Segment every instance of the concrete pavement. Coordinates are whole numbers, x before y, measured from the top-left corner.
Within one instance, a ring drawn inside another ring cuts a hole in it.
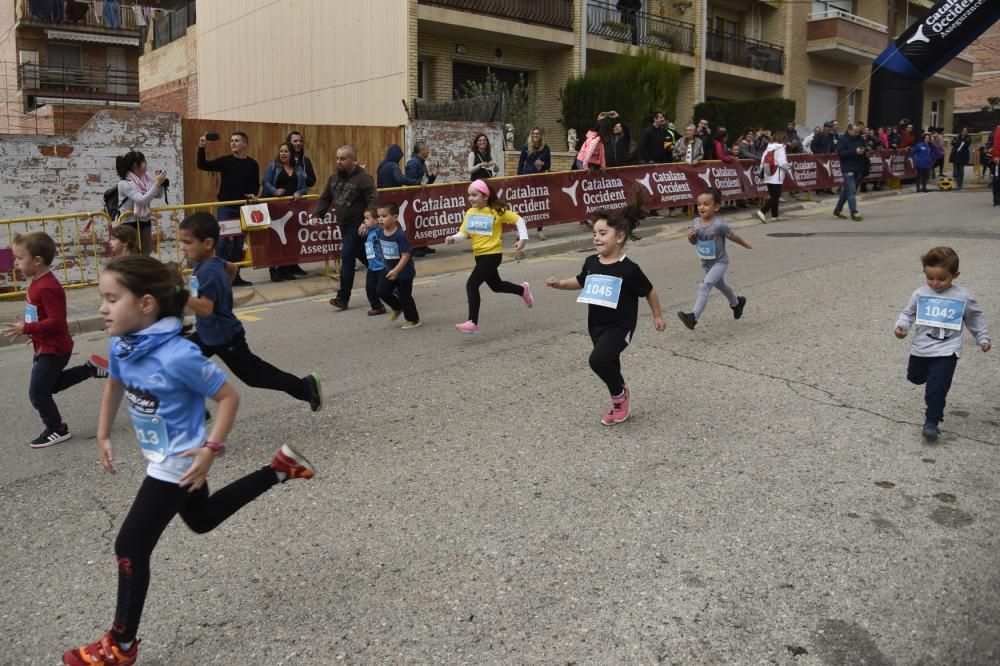
[[[731,248],[730,281],[750,302],[738,323],[716,293],[696,331],[685,330],[672,313],[691,306],[702,274],[691,245],[661,236],[629,244],[628,254],[643,267],[663,300],[668,330],[657,334],[644,304],[634,344],[623,355],[624,372],[635,393],[633,418],[611,429],[597,423],[608,396],[587,365],[586,313],[571,293],[543,289],[545,277],[575,275],[585,252],[529,258],[500,268],[504,278],[535,284],[536,307],[484,290],[481,333],[464,337],[450,327],[465,318],[464,272],[421,275],[415,294],[425,327],[405,332],[358,307],[337,314],[319,296],[261,306],[246,325],[251,349],[282,368],[322,374],[328,407],[316,416],[289,397],[236,385],[244,399],[228,452],[211,471],[213,489],[266,462],[281,441],[294,441],[319,465],[320,476],[275,488],[208,535],[196,536],[175,520],[154,553],[152,585],[143,622],[140,664],[520,663],[605,664],[994,664],[1000,657],[1000,585],[996,574],[1000,507],[996,442],[1000,441],[1000,356],[966,343],[937,445],[921,441],[922,391],[904,381],[909,342],[894,339],[891,325],[921,279],[919,255],[935,244],[951,244],[962,256],[962,281],[973,289],[996,331],[1000,317],[997,216],[985,191],[898,196],[862,204],[863,224],[832,219],[828,206],[790,211],[788,222],[741,229],[755,249]],[[30,451],[23,441],[41,428],[25,397],[30,355],[19,347],[0,348],[5,464],[0,470],[0,577],[7,601],[0,612],[1,662],[52,664],[65,648],[96,638],[110,624],[115,588],[113,541],[145,469],[127,424],[120,418],[113,437],[121,471],[112,478],[99,470],[93,439],[100,383],[94,380],[56,396],[76,438],[46,451]],[[106,347],[104,335],[91,332],[76,338],[79,359]]]

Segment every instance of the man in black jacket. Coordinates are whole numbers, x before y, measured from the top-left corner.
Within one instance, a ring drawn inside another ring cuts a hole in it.
[[[676,138],[671,130],[667,128],[668,124],[663,112],[655,111],[652,115],[652,124],[644,129],[640,139],[639,154],[641,163],[663,163],[672,161],[672,148]]]
[[[305,176],[307,189],[313,187],[317,181],[317,177],[312,162],[304,152],[304,138],[300,131],[295,130],[288,134],[285,141],[292,145],[293,151],[292,159],[295,167],[303,169]]]
[[[340,278],[340,287],[335,297],[329,301],[338,311],[347,309],[354,283],[356,264],[358,260],[367,266],[363,240],[359,235],[359,229],[364,220],[364,210],[375,205],[377,198],[377,192],[374,181],[357,162],[357,152],[353,146],[345,145],[338,149],[336,154],[337,170],[329,179],[317,203],[312,218],[317,220],[327,214],[332,203],[342,239]],[[380,302],[370,302],[371,307],[376,311],[382,307]]]
[[[252,158],[247,156],[248,138],[244,132],[234,132],[230,137],[230,154],[211,160],[206,159],[206,146],[208,141],[205,135],[200,136],[196,167],[200,170],[220,173],[219,201],[247,200],[253,202],[260,190],[260,173],[258,163]],[[244,248],[244,235],[221,238],[216,248],[216,255],[230,262],[238,263],[243,260]],[[232,220],[240,218],[239,206],[220,206],[217,210],[217,220]],[[253,284],[241,277],[238,270],[232,282],[232,286],[248,286]]]
[[[963,186],[965,166],[969,164],[971,155],[971,138],[967,127],[963,127],[959,135],[953,139],[950,157],[950,161],[953,165],[953,176],[958,190],[961,190]]]
[[[837,203],[834,210],[834,216],[845,219],[847,217],[841,212],[846,200],[849,207],[852,219],[859,222],[863,219],[858,212],[855,194],[857,182],[862,171],[867,150],[864,139],[860,134],[856,125],[849,123],[846,134],[841,135],[837,152],[839,158],[844,183]]]

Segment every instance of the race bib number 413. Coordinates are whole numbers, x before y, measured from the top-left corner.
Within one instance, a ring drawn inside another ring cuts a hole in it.
[[[576,302],[616,309],[618,304],[622,283],[622,278],[604,275],[592,274],[587,276],[585,283]]]
[[[919,325],[961,331],[966,301],[959,299],[945,298],[929,296],[919,296],[917,305],[916,324]]]

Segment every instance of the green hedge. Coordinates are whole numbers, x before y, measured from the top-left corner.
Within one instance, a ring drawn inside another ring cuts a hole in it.
[[[764,98],[744,101],[713,101],[700,103],[695,106],[692,122],[696,124],[702,118],[708,119],[713,130],[721,125],[728,129],[730,137],[734,137],[744,129],[750,127],[755,129],[761,127],[773,130],[785,128],[788,120],[795,118],[796,105],[794,100],[779,98]]]
[[[613,65],[605,68],[589,69],[583,76],[570,78],[561,93],[562,115],[559,122],[567,129],[575,128],[581,145],[586,133],[593,125],[599,112],[614,110],[631,125],[635,138],[647,123],[650,111],[661,110],[671,119],[675,108],[680,79],[680,67],[666,59],[656,50],[642,49],[637,56],[619,55]]]

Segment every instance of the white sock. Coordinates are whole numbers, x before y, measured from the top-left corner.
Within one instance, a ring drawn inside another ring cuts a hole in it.
[[[286,472],[275,470],[275,473],[279,482],[284,482],[287,478],[288,476]]]

